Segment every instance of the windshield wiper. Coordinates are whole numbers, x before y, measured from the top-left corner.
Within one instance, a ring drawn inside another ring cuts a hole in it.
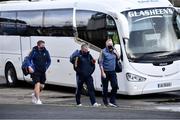
[[[129,59],[134,62],[144,61],[148,62],[146,61],[153,61],[151,60],[155,61],[153,60],[167,59],[168,58],[167,53],[170,53],[170,51],[153,51],[155,52],[142,53],[136,54],[135,53],[133,57],[130,57],[131,55],[130,56],[129,54]]]
[[[158,55],[161,55],[165,53],[169,53],[171,51],[156,51],[152,52],[144,53],[140,56],[135,58],[138,59],[144,59],[145,57],[149,58],[153,59],[151,58],[156,58],[160,56]]]
[[[170,53],[163,55],[166,56],[180,56],[180,50],[177,51],[172,52],[168,52]]]
[[[139,57],[149,56],[149,55],[153,55],[153,58],[154,57],[159,55],[160,54],[169,53],[171,51],[156,51],[152,52],[145,53],[141,56]],[[152,56],[151,56],[151,57],[152,57]]]

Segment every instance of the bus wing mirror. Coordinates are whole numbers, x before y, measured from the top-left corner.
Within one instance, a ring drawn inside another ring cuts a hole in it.
[[[119,44],[115,44],[114,47],[116,49],[120,56],[121,60],[123,60],[122,57],[121,45]]]
[[[121,53],[121,48],[120,44],[115,44],[114,47],[117,51],[120,55]]]
[[[173,16],[173,20],[172,18],[173,24],[173,25],[177,38],[180,39],[180,9],[178,10],[177,8],[175,12],[174,10]]]
[[[175,9],[178,14],[180,14],[180,8],[177,8]]]
[[[129,26],[127,18],[124,16],[126,15],[120,14],[120,20],[119,18],[120,23],[121,33],[123,38],[125,38],[129,39]]]

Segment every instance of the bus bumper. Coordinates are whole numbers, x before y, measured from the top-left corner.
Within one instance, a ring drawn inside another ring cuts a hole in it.
[[[165,80],[157,82],[158,81],[150,82],[146,83],[143,89],[142,90],[142,94],[156,93],[163,92],[173,91],[180,90],[180,79],[175,79],[177,80]]]

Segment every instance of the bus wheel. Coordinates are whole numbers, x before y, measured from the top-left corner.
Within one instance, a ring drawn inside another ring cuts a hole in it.
[[[83,84],[82,94],[88,96],[88,89],[86,84]]]
[[[17,77],[15,69],[13,65],[12,64],[8,64],[5,69],[5,71],[6,83],[8,87],[12,87],[16,86],[17,81]]]

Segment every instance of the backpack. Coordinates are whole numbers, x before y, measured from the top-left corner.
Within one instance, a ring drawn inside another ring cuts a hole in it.
[[[81,51],[77,50],[75,51],[74,51],[72,55],[70,57],[70,61],[73,65],[74,64],[76,57],[79,56],[80,52]]]
[[[24,75],[27,76],[29,73],[29,68],[28,68],[30,64],[29,57],[30,56],[26,56],[24,59],[24,62],[23,60],[21,68]]]

